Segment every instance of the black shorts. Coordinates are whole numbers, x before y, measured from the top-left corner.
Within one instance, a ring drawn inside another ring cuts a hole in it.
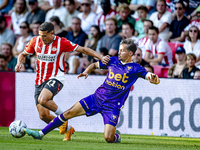
[[[40,94],[43,89],[44,88],[45,88],[51,91],[53,95],[51,99],[53,100],[53,98],[57,93],[58,95],[58,93],[63,87],[63,85],[59,80],[55,79],[50,79],[46,81],[39,85],[35,85],[35,97],[34,95],[35,99],[36,105],[39,104],[38,99],[38,98]]]

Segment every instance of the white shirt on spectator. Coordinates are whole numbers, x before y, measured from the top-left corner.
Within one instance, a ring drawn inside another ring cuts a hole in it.
[[[101,4],[101,1],[99,0],[94,0],[94,4],[98,5],[97,6],[96,14],[99,14],[103,11],[100,4]]]
[[[158,39],[157,41],[154,45],[152,41],[151,41],[147,44],[146,45],[146,51],[152,53],[154,57],[154,58],[158,58],[158,54],[163,54],[164,56],[164,57],[161,63],[170,65],[171,66],[173,65],[172,54],[172,52],[167,42],[159,38]]]
[[[196,43],[193,48],[192,50],[192,47],[191,42],[187,40],[184,42],[184,47],[186,51],[186,54],[191,53],[195,54],[197,58],[200,54],[200,40],[198,39]]]
[[[60,6],[58,9],[54,9],[54,8],[50,10],[46,13],[45,22],[49,22],[51,17],[55,16],[59,17],[60,20],[64,25],[66,28],[66,23],[65,16],[67,15],[67,11],[65,7],[64,6]]]
[[[12,12],[11,15],[11,19],[13,27],[14,33],[16,35],[21,35],[20,29],[20,25],[21,23],[26,21],[26,18],[29,12],[27,12],[24,14],[19,14],[21,15],[17,14],[15,13],[17,12]]]
[[[68,11],[67,14],[65,17],[65,24],[66,26],[64,27],[71,27],[72,25],[72,21],[73,17],[77,17],[80,12],[79,11],[75,9],[73,13],[71,15]]]
[[[158,16],[158,12],[154,12],[150,17],[149,19],[152,21],[153,21],[154,26],[158,28],[160,28],[163,24],[164,23],[168,23],[170,25],[172,21],[172,14],[170,12],[166,11],[165,12],[159,20]],[[159,38],[163,39],[164,41],[167,37],[169,32],[169,26],[167,27],[160,33],[159,34]]]
[[[96,15],[92,10],[91,10],[87,17],[87,18],[84,19],[83,16],[84,13],[83,12],[78,14],[78,16],[81,20],[81,27],[83,31],[87,34],[91,33],[90,32],[90,27],[93,25],[95,25]]]

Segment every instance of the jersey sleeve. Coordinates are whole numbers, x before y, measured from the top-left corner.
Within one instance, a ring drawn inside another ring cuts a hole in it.
[[[137,76],[142,78],[145,79],[147,72],[148,74],[147,70],[138,64],[137,64],[136,68],[137,66],[136,73],[137,71]]]
[[[35,52],[35,48],[36,40],[37,37],[35,37],[31,39],[25,47],[24,52],[30,55],[34,53]]]
[[[159,41],[161,42],[159,43],[157,48],[158,54],[163,54],[164,56],[166,52],[166,48],[165,44],[167,44],[163,41]]]
[[[108,69],[108,66],[104,64],[99,60],[98,63],[99,69]]]
[[[79,45],[74,43],[70,41],[65,38],[61,38],[61,49],[63,52],[67,52],[74,51],[78,48]]]

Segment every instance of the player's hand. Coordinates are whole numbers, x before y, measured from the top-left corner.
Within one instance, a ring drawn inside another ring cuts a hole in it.
[[[20,72],[21,67],[22,69],[22,64],[17,64],[15,67],[15,71],[18,72]]]
[[[159,78],[156,74],[151,74],[150,77],[148,77],[149,82],[155,84],[159,84],[160,83],[160,79]]]
[[[103,64],[107,65],[107,64],[110,60],[110,56],[108,55],[104,56],[103,56],[101,60]]]
[[[88,76],[88,74],[86,73],[80,73],[77,78],[79,79],[79,77],[81,77],[85,76],[85,80]]]

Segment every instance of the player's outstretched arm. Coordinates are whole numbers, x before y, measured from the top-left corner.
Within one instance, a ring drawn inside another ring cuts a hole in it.
[[[22,68],[22,63],[24,62],[26,57],[27,55],[29,55],[24,52],[20,53],[18,57],[16,67],[15,65],[15,70],[16,72],[20,72],[21,66]]]
[[[110,57],[109,55],[105,56],[103,56],[95,51],[87,47],[85,47],[79,46],[76,51],[89,55],[97,58],[102,61],[103,64],[107,65],[108,61],[109,63]]]
[[[159,77],[155,74],[148,72],[146,76],[146,79],[151,83],[155,84],[159,84],[160,82],[160,81]]]
[[[85,80],[87,78],[89,73],[93,71],[97,68],[98,68],[98,63],[96,62],[97,63],[93,63],[88,66],[83,73],[80,73],[77,78],[85,76]]]

